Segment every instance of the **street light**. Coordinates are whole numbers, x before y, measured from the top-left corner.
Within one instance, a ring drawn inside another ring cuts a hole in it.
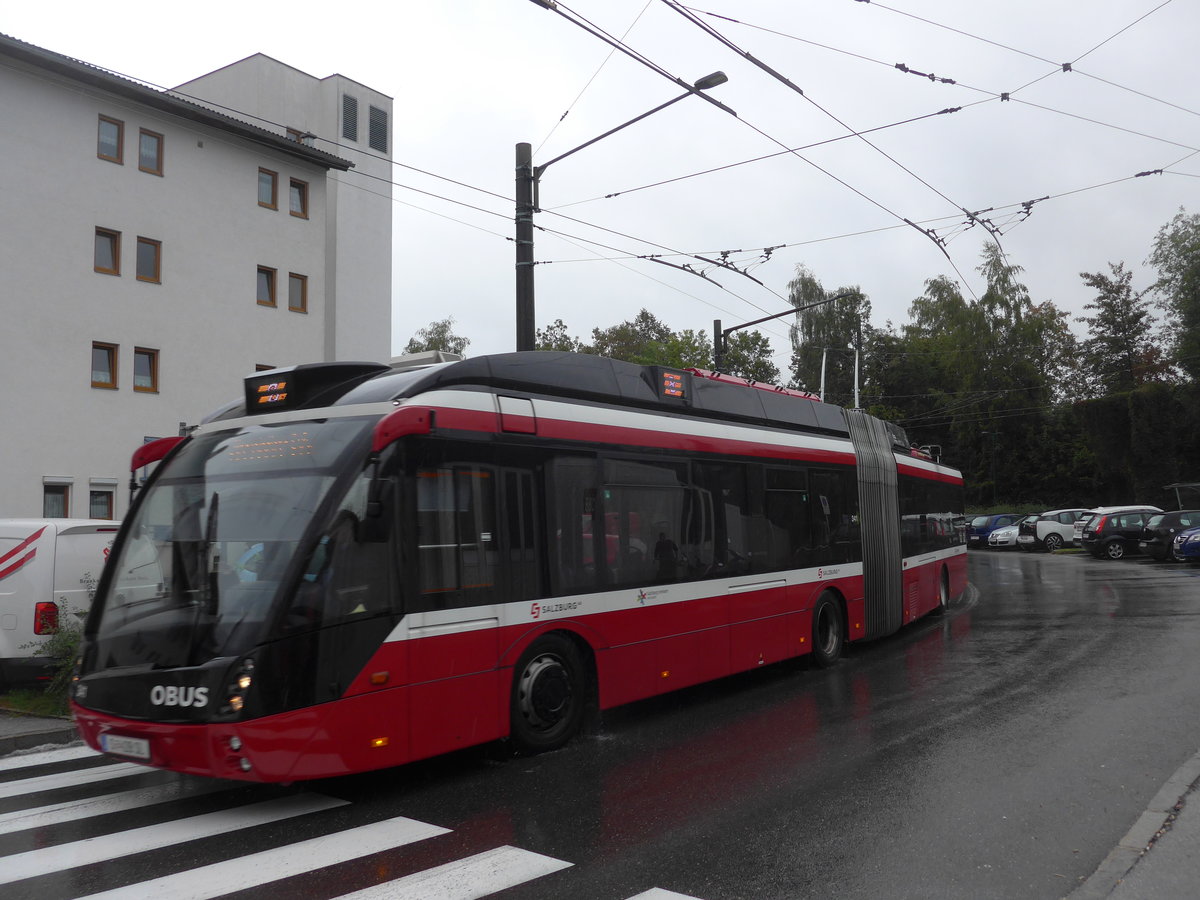
[[[534,293],[533,213],[539,210],[538,186],[541,175],[549,166],[619,131],[692,95],[699,96],[736,117],[737,112],[701,92],[727,82],[728,78],[723,72],[717,71],[698,80],[690,86],[681,81],[681,85],[689,88],[686,92],[536,167],[532,165],[530,143],[517,143],[516,150],[516,350],[532,350],[535,344]]]
[[[859,295],[857,291],[851,291],[842,293],[826,299],[799,307],[795,307],[783,312],[767,316],[748,322],[722,329],[720,319],[714,320],[714,371],[721,372],[727,347],[729,334],[734,331],[739,330],[789,315],[796,314],[835,301]]]

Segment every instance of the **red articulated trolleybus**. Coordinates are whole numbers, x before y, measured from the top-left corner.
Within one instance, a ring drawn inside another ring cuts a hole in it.
[[[112,755],[179,772],[269,782],[309,779],[379,769],[506,737],[526,753],[560,747],[579,729],[588,708],[604,709],[807,653],[822,667],[836,662],[846,642],[879,637],[948,604],[967,584],[961,475],[909,447],[901,429],[802,394],[703,371],[639,366],[585,354],[520,352],[414,367],[368,363],[323,363],[258,373],[246,379],[244,395],[186,436],[147,444],[133,458],[134,469],[161,460],[123,522],[87,620],[71,703],[87,744]]]

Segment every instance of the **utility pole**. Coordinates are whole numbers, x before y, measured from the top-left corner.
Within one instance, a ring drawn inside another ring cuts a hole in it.
[[[531,350],[535,347],[534,248],[533,214],[539,209],[538,185],[540,177],[549,166],[587,147],[688,97],[695,95],[736,117],[738,113],[703,92],[726,82],[729,78],[718,70],[690,85],[676,79],[687,91],[536,167],[532,163],[532,152],[530,143],[516,143],[515,198],[516,283],[516,351]],[[541,0],[534,1],[548,9],[554,8]]]
[[[533,214],[534,210],[533,189],[535,185],[530,143],[517,143],[516,148],[516,220],[516,351],[531,350],[535,347],[534,245]]]

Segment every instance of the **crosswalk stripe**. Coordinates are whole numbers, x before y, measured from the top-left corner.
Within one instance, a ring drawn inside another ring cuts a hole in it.
[[[629,900],[700,900],[691,896],[658,888],[654,888],[629,898]]]
[[[111,765],[31,778],[0,784],[0,798],[7,798],[32,793],[76,786],[151,771],[142,765],[133,763],[120,763]]]
[[[77,746],[59,750],[47,751],[9,756],[0,760],[0,771],[6,771],[59,762],[73,760],[86,757],[96,757],[101,755],[96,751],[86,746]]]
[[[347,801],[316,795],[295,795],[289,797],[128,830],[57,846],[14,854],[0,858],[0,885],[45,874],[219,835],[225,835],[233,831],[346,805]]]
[[[0,835],[28,829],[38,828],[119,812],[232,789],[235,785],[226,782],[192,783],[176,782],[81,800],[76,800],[0,814]]]
[[[175,874],[89,896],[79,900],[143,900],[149,896],[159,900],[203,900],[254,887],[447,833],[448,829],[402,817],[398,817],[370,825],[363,826]]]
[[[479,854],[342,896],[336,900],[474,900],[571,866],[571,863],[509,846],[503,846]]]

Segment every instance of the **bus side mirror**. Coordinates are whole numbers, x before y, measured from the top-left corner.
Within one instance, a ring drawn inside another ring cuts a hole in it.
[[[363,519],[359,521],[356,530],[356,539],[362,543],[376,543],[385,542],[388,537],[388,524],[390,519],[387,513],[394,495],[391,479],[379,475],[379,464],[377,460],[374,464],[374,471],[368,485],[367,497]]]

